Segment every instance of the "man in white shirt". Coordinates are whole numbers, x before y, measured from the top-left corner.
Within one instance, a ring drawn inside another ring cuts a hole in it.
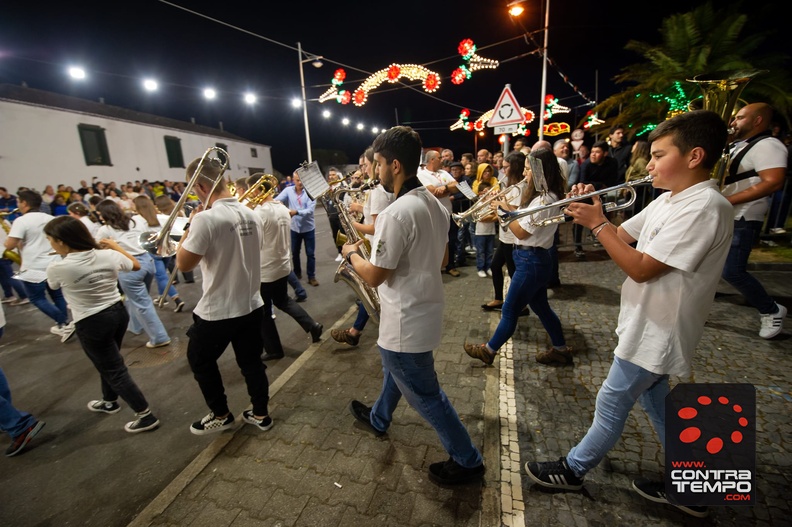
[[[447,226],[450,221],[448,212],[419,181],[416,174],[421,152],[421,138],[410,127],[396,126],[379,135],[372,144],[382,186],[396,197],[394,202],[378,215],[373,243],[373,253],[370,263],[358,251],[363,240],[343,246],[342,253],[361,278],[373,287],[377,287],[381,304],[380,329],[378,343],[383,365],[384,379],[382,391],[371,408],[353,399],[349,408],[357,421],[368,431],[378,436],[384,435],[390,425],[399,400],[403,396],[416,411],[433,426],[450,457],[447,461],[430,464],[428,477],[439,484],[460,484],[480,480],[485,470],[482,457],[438,382],[432,351],[441,342],[444,302],[440,269],[447,259]]]
[[[783,321],[787,313],[787,308],[775,302],[766,291],[760,282],[747,271],[748,259],[754,243],[758,238],[768,210],[771,194],[783,187],[788,159],[788,150],[781,141],[771,135],[770,129],[773,115],[772,107],[764,103],[753,103],[741,108],[730,123],[735,130],[731,151],[731,161],[724,183],[723,194],[734,207],[734,234],[722,277],[740,292],[760,314],[760,337],[767,339],[773,338],[781,332]]]
[[[425,155],[425,168],[419,170],[417,175],[419,180],[441,203],[446,209],[450,215],[452,211],[451,195],[456,192],[457,184],[453,176],[448,172],[442,169],[442,161],[440,153],[430,149]],[[458,227],[453,220],[450,224],[447,241],[450,256],[445,272],[454,277],[459,277],[461,273],[456,268],[453,256],[457,253],[458,235]]]
[[[194,324],[188,329],[189,342],[187,356],[193,374],[211,411],[208,415],[190,426],[192,434],[201,435],[232,428],[236,421],[229,408],[217,361],[231,342],[236,359],[244,378],[253,408],[242,412],[243,420],[263,431],[269,430],[274,424],[268,414],[269,386],[264,364],[261,360],[263,345],[261,331],[263,311],[263,301],[260,294],[260,221],[256,214],[231,195],[222,177],[220,162],[214,158],[204,163],[193,188],[206,210],[197,209],[191,214],[188,233],[177,252],[176,265],[182,272],[191,271],[200,264],[203,278],[202,285],[203,294],[193,311]],[[196,172],[201,159],[196,159],[187,168],[188,178]]]
[[[61,342],[65,342],[74,334],[74,323],[68,323],[67,304],[60,289],[51,289],[46,282],[46,269],[56,256],[50,255],[51,247],[42,228],[54,217],[39,211],[42,201],[41,195],[31,190],[19,191],[18,202],[19,210],[24,215],[14,220],[4,247],[9,250],[18,248],[21,254],[20,279],[23,283],[29,300],[41,311],[55,321],[56,325],[50,328],[50,332],[61,337]],[[49,295],[51,302],[46,299],[45,293]]]

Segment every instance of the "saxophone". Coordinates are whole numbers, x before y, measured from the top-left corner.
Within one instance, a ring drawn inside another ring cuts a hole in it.
[[[18,265],[21,265],[21,256],[17,249],[13,250],[4,250],[2,257],[3,259],[7,259]],[[10,233],[10,225],[6,219],[2,217],[1,223],[6,235]],[[18,208],[8,212],[0,213],[3,216],[8,216],[16,213],[19,209]]]
[[[370,317],[379,323],[380,303],[377,290],[364,281],[347,261],[343,260],[339,265],[335,274],[334,282],[342,280],[348,284],[362,302]],[[352,225],[353,221],[347,208],[343,203],[342,194],[349,192],[362,192],[376,185],[377,180],[364,185],[357,189],[339,188],[330,191],[330,196],[337,208],[340,222],[348,243],[355,243],[362,239],[360,234]],[[368,260],[370,256],[370,250],[365,241],[360,247],[361,254]]]

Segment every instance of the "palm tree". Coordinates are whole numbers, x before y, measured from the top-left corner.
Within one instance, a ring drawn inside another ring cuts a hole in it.
[[[688,102],[700,96],[702,92],[697,85],[686,81],[697,75],[723,71],[746,70],[768,70],[748,83],[740,98],[752,102],[770,102],[789,125],[792,106],[792,83],[783,62],[790,57],[780,54],[767,54],[760,51],[770,33],[765,30],[752,31],[748,26],[749,20],[757,19],[764,21],[769,19],[752,12],[750,17],[734,6],[716,10],[709,1],[690,12],[673,15],[663,20],[660,31],[663,43],[656,45],[630,40],[625,47],[641,55],[646,60],[624,68],[613,80],[618,84],[632,84],[623,91],[603,101],[591,110],[606,122],[591,128],[594,133],[605,130],[618,121],[628,127],[631,136],[647,133],[657,123],[681,111],[686,111]]]

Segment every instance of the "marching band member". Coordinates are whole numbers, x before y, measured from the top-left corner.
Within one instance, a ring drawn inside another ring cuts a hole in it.
[[[234,427],[235,417],[230,411],[217,361],[231,342],[237,362],[244,378],[253,408],[242,411],[243,420],[263,431],[269,430],[274,424],[268,414],[269,386],[265,365],[261,362],[263,301],[260,294],[260,222],[256,214],[236,200],[222,181],[216,185],[222,174],[220,162],[214,158],[203,165],[193,187],[206,210],[195,209],[191,215],[189,229],[176,254],[176,264],[180,271],[191,271],[200,264],[203,295],[193,311],[194,322],[187,332],[189,339],[187,355],[191,369],[211,412],[190,426],[192,434],[203,435]],[[201,159],[194,159],[187,168],[188,179],[196,172]]]
[[[514,333],[522,310],[527,304],[539,318],[550,337],[552,345],[549,350],[537,352],[536,361],[546,364],[554,362],[569,364],[573,360],[570,348],[566,344],[560,320],[548,303],[547,288],[552,272],[552,259],[549,250],[552,246],[557,224],[546,226],[534,226],[532,222],[556,215],[559,211],[548,209],[533,215],[526,216],[510,223],[509,227],[516,238],[512,253],[515,266],[515,272],[501,310],[501,319],[494,333],[486,344],[463,344],[468,355],[491,366],[498,351]],[[522,194],[521,203],[529,208],[539,207],[556,201],[564,195],[565,184],[557,159],[551,150],[543,149],[532,151],[531,155],[541,160],[548,189],[547,195],[538,195],[534,185],[527,185]],[[504,202],[493,202],[492,207],[504,206]],[[530,172],[530,164],[526,162],[526,172]]]
[[[130,272],[140,269],[141,263],[112,239],[102,239],[98,245],[81,221],[69,216],[63,216],[51,220],[43,229],[53,250],[64,259],[50,263],[47,269],[47,282],[52,289],[61,289],[68,300],[74,318],[77,336],[84,351],[101,376],[102,399],[90,401],[87,406],[90,411],[109,414],[117,413],[121,409],[117,399],[121,397],[136,414],[136,419],[125,425],[125,430],[131,434],[156,429],[160,422],[151,412],[145,397],[129,373],[120,350],[129,319],[117,287],[120,272]]]

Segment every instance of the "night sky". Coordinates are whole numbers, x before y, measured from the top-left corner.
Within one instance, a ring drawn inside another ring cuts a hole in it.
[[[208,20],[158,0],[54,2],[11,1],[4,3],[0,24],[0,83],[17,84],[95,100],[103,98],[106,103],[217,127],[259,143],[271,145],[275,169],[288,173],[307,157],[302,110],[291,107],[291,98],[300,97],[297,40],[308,53],[324,56],[324,68],[304,64],[308,99],[316,99],[329,87],[334,70],[343,66],[348,74],[343,88],[355,89],[368,74],[394,63],[419,63],[441,74],[442,86],[429,96],[415,83],[415,90],[387,84],[370,93],[366,106],[308,102],[312,149],[341,149],[353,163],[374,137],[369,128],[408,124],[420,132],[425,146],[451,147],[457,154],[474,149],[474,135],[469,132],[448,130],[464,107],[471,109],[473,119],[494,106],[505,84],[510,83],[520,105],[539,112],[542,66],[540,54],[522,56],[536,49],[519,37],[524,31],[505,13],[507,0],[463,0],[451,2],[319,2],[178,1],[174,3],[251,33]],[[666,16],[690,10],[700,2],[669,1],[641,4],[625,1],[591,2],[576,0],[550,0],[549,56],[589,100],[602,100],[619,89],[611,80],[625,65],[639,61],[636,55],[623,49],[629,39],[659,44],[661,20]],[[499,69],[479,71],[461,85],[452,84],[448,76],[462,62],[456,47],[465,38],[473,39],[481,56],[502,61]],[[574,110],[566,120],[573,124],[587,112],[586,102],[562,79],[558,69],[548,67],[548,92]],[[535,31],[542,27],[544,1],[529,0],[522,18],[525,29]],[[77,84],[64,71],[73,63],[85,67],[90,78]],[[149,95],[140,86],[145,75],[159,79],[159,91]],[[340,126],[341,116],[366,124],[367,132]],[[256,93],[260,99],[253,109],[240,100],[247,89]],[[218,92],[218,99],[207,103],[200,91],[211,84]],[[491,133],[477,143],[479,148],[496,146]],[[320,115],[324,108],[334,113],[328,121]],[[534,122],[531,138],[537,138]],[[534,36],[541,43],[541,32]]]

